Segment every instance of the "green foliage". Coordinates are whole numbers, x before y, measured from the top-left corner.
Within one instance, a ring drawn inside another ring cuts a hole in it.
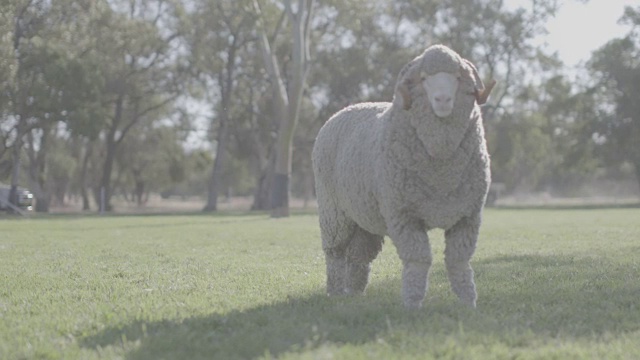
[[[47,157],[47,174],[49,185],[54,188],[54,193],[59,194],[63,198],[72,179],[77,164],[68,148],[68,142],[63,139],[55,138],[51,139],[54,143],[49,149],[51,155]]]
[[[640,103],[638,99],[640,95],[640,30],[640,7],[634,8],[627,6],[622,21],[632,26],[632,29],[626,37],[612,40],[594,53],[590,61],[589,66],[597,82],[600,92],[601,99],[605,100],[605,104],[596,104],[593,111],[597,111],[605,115],[592,122],[597,134],[605,139],[605,146],[609,151],[608,160],[614,165],[626,161],[633,163],[636,169],[637,179],[640,185],[640,144],[638,140],[640,136]]]
[[[536,190],[542,179],[557,162],[557,156],[550,136],[545,131],[547,119],[537,114],[528,118],[515,119],[508,117],[503,118],[504,123],[497,127],[497,134],[488,140],[493,148],[492,169],[493,175],[493,181],[503,183],[507,186],[507,190],[511,191],[520,186],[530,190]]]
[[[442,253],[444,248],[442,232],[431,232],[434,261],[429,292],[423,310],[409,312],[400,306],[401,265],[390,241],[373,264],[371,284],[364,297],[327,298],[324,292],[324,263],[316,216],[305,215],[274,221],[259,215],[112,217],[43,217],[25,221],[4,219],[0,221],[0,239],[2,286],[0,290],[0,356],[4,359],[24,358],[105,359],[232,359],[263,358],[267,359],[332,358],[348,359],[503,358],[634,358],[639,356],[640,310],[637,300],[640,272],[636,255],[640,236],[639,209],[509,210],[487,210],[479,244],[473,262],[479,294],[476,311],[460,305],[448,286]]]
[[[213,161],[209,152],[204,150],[198,150],[181,154],[179,162],[177,154],[173,154],[168,165],[169,177],[171,181],[165,187],[158,189],[151,189],[151,191],[160,191],[163,196],[168,197],[173,195],[186,197],[187,196],[200,196],[206,192],[207,184],[211,171],[211,165]]]
[[[570,125],[561,118],[571,104],[555,98],[554,91],[561,94],[566,83],[551,83],[549,89],[537,90],[559,73],[562,65],[556,58],[541,52],[534,40],[545,33],[543,23],[554,15],[559,5],[554,1],[539,1],[520,8],[507,8],[502,1],[426,1],[402,0],[391,5],[383,2],[358,2],[354,4],[332,4],[320,9],[317,14],[317,57],[322,65],[315,68],[310,83],[315,95],[310,96],[316,106],[320,105],[318,120],[325,121],[332,114],[348,104],[364,101],[391,101],[398,71],[403,65],[433,43],[446,43],[475,63],[483,77],[497,79],[499,84],[485,109],[485,120],[493,162],[494,180],[507,183],[509,189],[538,190],[558,178],[567,164],[562,159],[564,153],[557,153],[564,143],[554,135]],[[535,68],[536,77],[526,76]]]
[[[599,114],[592,112],[597,101],[592,92],[584,89],[582,84],[574,84],[560,73],[551,76],[541,85],[531,85],[521,90],[516,99],[511,111],[487,123],[487,139],[492,159],[493,180],[507,184],[507,189],[532,190],[553,190],[568,196],[578,196],[581,183],[592,178],[603,162],[598,152],[598,145],[593,137],[594,128],[591,122],[599,120]]]
[[[167,126],[158,127],[154,126],[134,129],[129,137],[123,141],[118,153],[117,160],[120,185],[123,189],[133,191],[138,186],[144,186],[142,191],[145,196],[150,192],[159,192],[185,180],[187,169],[186,156],[181,146],[182,140],[172,128]]]
[[[10,2],[3,2],[0,5],[0,121],[4,119],[5,114],[7,110],[6,107],[9,101],[7,93],[11,88],[14,79],[16,67],[13,40],[13,32],[14,28],[13,13],[14,4]]]
[[[110,182],[130,190],[134,178],[143,179],[149,191],[180,189],[179,193],[206,193],[203,180],[211,170],[193,170],[185,145],[185,132],[209,130],[210,150],[223,143],[219,152],[207,154],[208,160],[224,152],[226,160],[218,174],[222,193],[233,184],[234,192],[248,195],[268,182],[280,120],[273,91],[256,38],[257,20],[252,0],[200,0],[185,2],[174,0],[37,0],[5,2],[0,5],[0,179],[9,179],[13,165],[12,146],[41,150],[45,154],[62,151],[53,158],[75,161],[69,192],[78,193],[83,182],[94,190]],[[366,101],[391,101],[398,72],[406,62],[434,43],[445,43],[476,64],[483,78],[499,80],[489,102],[483,109],[495,181],[507,183],[509,189],[557,191],[562,194],[575,194],[580,185],[601,173],[610,174],[635,163],[623,173],[637,172],[640,180],[639,72],[640,42],[640,9],[628,6],[621,22],[631,27],[628,35],[610,42],[594,54],[586,72],[573,80],[555,55],[546,53],[540,44],[546,34],[545,23],[557,10],[560,3],[554,0],[523,2],[521,7],[508,7],[501,0],[450,0],[346,1],[331,0],[316,2],[312,21],[310,54],[313,60],[301,102],[299,123],[293,142],[292,189],[297,196],[309,193],[310,151],[317,131],[332,114],[349,104]],[[259,0],[264,21],[288,91],[292,91],[293,66],[290,18],[282,16],[283,2]],[[76,145],[48,151],[36,144],[42,129],[54,129],[56,138]],[[44,156],[35,165],[23,159],[22,165],[43,168]],[[169,142],[157,141],[159,126]],[[84,154],[89,154],[84,178],[82,174]],[[107,163],[113,158],[119,161],[111,172]],[[193,103],[198,104],[193,112],[180,112]],[[45,171],[36,177],[54,175]],[[30,145],[29,135],[37,141]]]

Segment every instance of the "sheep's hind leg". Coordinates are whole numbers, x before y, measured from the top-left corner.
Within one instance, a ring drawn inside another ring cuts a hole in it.
[[[347,263],[346,256],[346,249],[354,230],[355,226],[352,220],[348,218],[335,208],[326,204],[319,204],[324,206],[319,206],[319,216],[323,250],[325,254],[327,279],[327,295],[332,296],[341,295],[345,294],[346,284]],[[319,197],[319,203],[323,200]]]
[[[477,295],[474,280],[474,273],[470,265],[470,260],[475,250],[479,231],[480,223],[479,216],[472,218],[467,218],[463,219],[451,228],[445,232],[445,262],[450,283],[453,291],[462,302],[472,307],[476,306]]]
[[[330,249],[325,251],[327,279],[327,294],[330,296],[345,295],[347,263],[344,250]]]
[[[369,275],[371,267],[371,263],[376,257],[381,250],[383,241],[383,237],[368,232],[357,226],[346,250],[346,294],[362,294],[365,290],[369,280]]]

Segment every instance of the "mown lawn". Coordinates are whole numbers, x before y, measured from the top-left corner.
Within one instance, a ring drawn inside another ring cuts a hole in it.
[[[253,358],[312,359],[572,359],[640,359],[640,209],[526,210],[488,209],[473,263],[479,295],[477,310],[468,309],[456,302],[444,273],[442,231],[431,232],[435,261],[425,308],[410,312],[401,307],[400,290],[401,266],[391,242],[387,241],[379,258],[374,262],[370,287],[364,297],[329,299],[324,294],[324,264],[316,215],[299,215],[283,220],[272,220],[263,215],[235,216],[204,216],[53,217],[17,220],[0,217],[0,359],[249,359]]]

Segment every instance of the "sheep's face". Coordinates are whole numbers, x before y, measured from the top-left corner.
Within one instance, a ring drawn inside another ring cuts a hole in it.
[[[484,105],[496,83],[494,80],[485,88],[475,66],[468,60],[460,57],[457,53],[443,45],[435,45],[430,47],[421,55],[415,58],[400,71],[394,97],[394,103],[407,112],[412,108],[413,100],[412,96],[424,96],[422,89],[427,95],[427,100],[434,114],[441,118],[451,117],[456,101],[456,95],[469,95],[474,97],[478,105]],[[417,93],[413,92],[419,83],[422,87]],[[459,103],[464,99],[457,99]]]
[[[447,72],[441,72],[431,75],[427,75],[423,77],[422,84],[428,96],[428,99],[435,114],[439,117],[443,118],[451,115],[455,101],[456,93],[458,89],[459,81],[458,76]]]

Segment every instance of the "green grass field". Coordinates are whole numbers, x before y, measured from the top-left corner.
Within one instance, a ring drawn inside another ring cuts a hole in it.
[[[366,296],[328,299],[324,294],[324,264],[316,215],[299,215],[276,221],[264,215],[220,215],[97,217],[54,217],[27,219],[0,218],[0,359],[418,359],[439,358],[448,359],[640,359],[640,209],[522,210],[491,209],[486,212],[480,240],[473,262],[479,296],[475,311],[458,304],[450,290],[443,264],[443,232],[430,232],[435,261],[424,309],[409,312],[401,307],[400,288],[401,265],[391,241],[386,241],[380,256],[375,260]]]

